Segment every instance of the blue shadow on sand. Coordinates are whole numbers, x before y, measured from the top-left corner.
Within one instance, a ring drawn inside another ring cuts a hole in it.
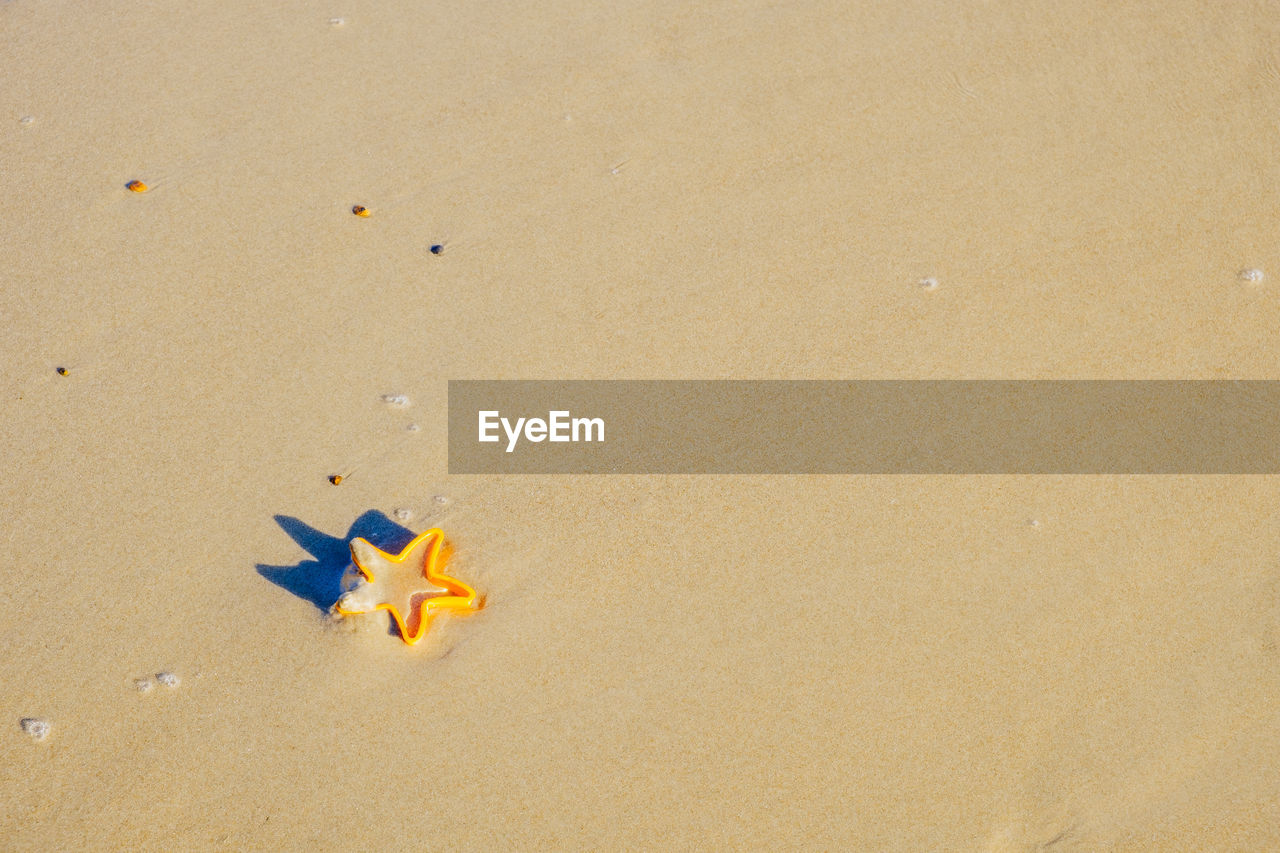
[[[360,536],[385,551],[397,553],[414,538],[413,532],[391,520],[381,512],[369,510],[354,521],[344,537],[329,536],[291,516],[275,515],[275,520],[290,537],[314,558],[291,566],[256,565],[257,572],[263,577],[289,592],[311,603],[323,611],[328,611],[341,595],[341,578],[350,560],[349,540]]]

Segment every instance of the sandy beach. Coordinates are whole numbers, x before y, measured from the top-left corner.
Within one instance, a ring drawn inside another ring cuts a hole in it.
[[[3,196],[0,374],[6,606],[0,613],[0,847],[16,850],[1125,850],[1262,850],[1280,847],[1280,482],[1269,476],[450,476],[446,459],[448,379],[551,379],[1279,379],[1280,3],[620,3],[206,2],[0,2],[0,186]],[[484,594],[483,610],[438,618],[419,645],[401,643],[385,613],[337,619],[328,613],[352,537],[395,547],[436,526],[453,546],[449,567]]]

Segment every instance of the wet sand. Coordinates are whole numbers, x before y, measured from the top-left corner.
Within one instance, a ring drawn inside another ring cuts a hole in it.
[[[9,451],[0,528],[10,547],[0,631],[0,832],[13,849],[314,849],[419,848],[1120,850],[1265,849],[1280,843],[1277,641],[1280,636],[1280,487],[1269,477],[460,477],[446,473],[446,380],[458,378],[1277,378],[1280,22],[1276,6],[938,3],[546,5],[373,3],[67,4],[12,0],[0,6],[7,75],[0,93],[0,184],[5,198],[1,439]],[[439,525],[457,548],[450,565],[487,596],[480,613],[440,619],[412,650],[390,634],[384,614],[332,622],[325,598],[352,535],[394,543]],[[21,720],[47,720],[49,735],[36,741]]]

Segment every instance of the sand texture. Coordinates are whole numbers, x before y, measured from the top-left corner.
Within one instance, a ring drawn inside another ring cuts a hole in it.
[[[445,385],[450,378],[1280,378],[1280,4],[1273,2],[468,3],[10,0],[0,3],[0,213],[3,577],[8,605],[0,615],[0,847],[18,850],[812,849],[921,851],[1264,850],[1280,846],[1280,483],[1269,477],[448,476]],[[438,525],[455,547],[449,566],[487,597],[479,613],[441,617],[412,649],[388,632],[387,614],[330,620],[336,577],[355,535],[393,546]]]

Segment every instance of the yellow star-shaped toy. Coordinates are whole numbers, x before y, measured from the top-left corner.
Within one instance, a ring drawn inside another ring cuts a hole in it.
[[[363,538],[354,538],[350,544],[353,563],[343,581],[344,592],[333,608],[340,615],[352,615],[381,610],[389,611],[406,643],[412,645],[421,639],[435,613],[442,610],[467,611],[479,609],[480,599],[473,588],[441,572],[439,566],[444,537],[440,529],[434,528],[421,533],[395,557],[382,551]]]

